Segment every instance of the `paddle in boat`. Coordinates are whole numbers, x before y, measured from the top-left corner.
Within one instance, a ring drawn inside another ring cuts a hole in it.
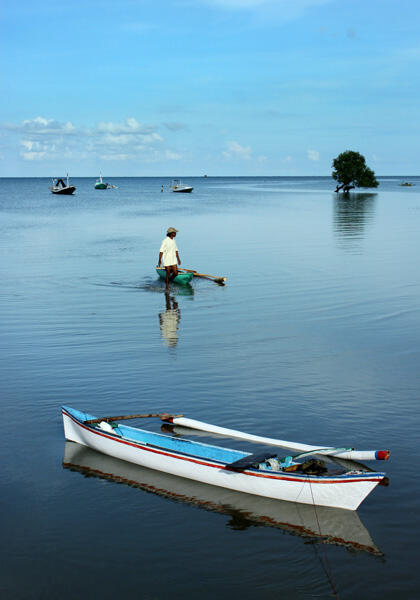
[[[69,195],[73,194],[77,187],[70,185],[69,179],[69,175],[67,173],[67,179],[66,184],[62,178],[52,178],[52,185],[49,190],[54,194]]]
[[[127,419],[157,417],[168,423],[175,423],[184,415],[155,414],[108,417],[99,417],[68,407],[62,407],[65,439],[76,442],[113,457],[155,470],[223,488],[269,498],[307,504],[354,510],[385,477],[385,473],[372,471],[360,465],[348,471],[327,471],[324,461],[314,460],[314,454],[329,453],[335,455],[352,451],[347,448],[317,447],[316,451],[301,452],[297,455],[279,457],[276,447],[263,452],[252,453],[170,436],[125,425],[119,422]],[[388,458],[389,451],[373,452],[377,458]]]

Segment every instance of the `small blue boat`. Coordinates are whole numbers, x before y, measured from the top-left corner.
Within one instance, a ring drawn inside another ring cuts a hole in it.
[[[192,279],[194,275],[191,273],[182,272],[178,272],[178,275],[171,281],[173,282],[184,285],[189,284]],[[162,268],[156,268],[156,271],[161,279],[165,280],[166,278],[166,270]]]

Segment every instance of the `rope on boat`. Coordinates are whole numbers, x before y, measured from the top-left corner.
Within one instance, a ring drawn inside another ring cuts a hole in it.
[[[325,547],[321,547],[324,554],[324,562],[320,556],[319,557],[320,561],[324,571],[328,579],[335,597],[338,598],[338,593],[332,574],[332,570],[330,565],[328,559]],[[318,528],[319,534],[322,539],[323,536],[320,524],[317,510],[314,498],[313,491],[310,478],[308,478],[308,481],[310,489],[313,505],[315,515]],[[315,553],[317,549],[314,547]]]

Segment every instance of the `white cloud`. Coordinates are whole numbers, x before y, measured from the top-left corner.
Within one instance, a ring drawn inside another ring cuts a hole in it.
[[[216,8],[227,10],[243,10],[264,12],[264,9],[271,14],[275,13],[286,20],[300,16],[304,13],[307,8],[323,5],[331,2],[335,0],[201,0],[201,2]]]
[[[69,121],[64,124],[52,119],[46,119],[40,116],[30,120],[24,120],[21,125],[5,124],[4,127],[9,130],[16,131],[21,131],[30,134],[48,135],[51,134],[73,134],[76,130],[75,126]]]
[[[21,155],[25,160],[32,161],[41,160],[45,158],[46,156],[46,152],[22,152]]]
[[[317,151],[312,149],[308,149],[310,150],[307,150],[307,156],[309,160],[314,161],[319,161],[320,159],[320,153]]]
[[[50,149],[49,145],[41,142],[28,139],[24,139],[19,143],[25,149],[21,151],[20,154],[25,160],[32,161],[41,160],[46,157]],[[54,149],[54,146],[51,147]]]
[[[228,141],[227,144],[227,150],[223,151],[223,156],[228,159],[237,158],[247,160],[251,158],[251,146],[241,146],[238,142],[234,141]]]
[[[22,140],[21,143],[21,145],[25,147],[26,149],[30,151],[34,148],[37,143],[38,142],[36,142],[29,140]]]
[[[66,157],[75,160],[83,160],[87,157],[93,157],[97,156],[108,160],[149,159],[152,155],[157,160],[165,157],[165,139],[159,134],[155,125],[141,123],[134,117],[130,117],[120,122],[102,122],[90,127],[77,127],[69,121],[63,122],[39,116],[32,119],[27,119],[18,124],[4,124],[0,126],[8,137],[12,135],[19,136],[18,143],[21,148],[20,155],[25,160],[31,161],[44,159],[48,160]],[[172,152],[173,158],[177,154]]]
[[[182,155],[179,153],[174,152],[169,150],[166,150],[165,153],[165,157],[171,160],[178,160],[182,159]]]
[[[96,130],[100,132],[116,134],[148,134],[154,130],[154,126],[150,125],[144,125],[137,121],[134,117],[129,117],[123,123],[105,122],[101,122],[96,126]]]
[[[130,157],[131,159],[130,155],[121,153],[119,154],[104,154],[100,155],[100,158],[106,161],[123,161],[128,160]]]

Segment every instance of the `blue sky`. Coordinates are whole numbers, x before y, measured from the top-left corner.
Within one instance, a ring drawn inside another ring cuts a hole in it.
[[[330,175],[332,159],[347,148],[361,152],[377,175],[412,175],[419,174],[420,0],[100,0],[22,0],[4,3],[1,12],[0,176],[56,176],[68,172],[73,176],[108,176],[281,175]]]

